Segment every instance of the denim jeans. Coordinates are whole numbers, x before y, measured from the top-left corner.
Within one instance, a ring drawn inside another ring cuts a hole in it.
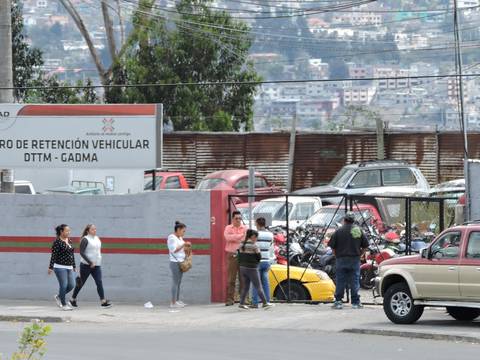
[[[98,294],[101,300],[105,299],[104,291],[102,279],[102,272],[100,266],[96,266],[92,269],[89,265],[81,263],[80,266],[80,276],[77,281],[77,283],[72,296],[73,299],[76,299],[80,291],[91,274],[96,284]]]
[[[265,262],[261,261],[259,265],[259,271],[260,279],[264,294],[267,300],[267,302],[270,302],[270,294],[269,275],[269,271],[271,266],[269,262]],[[254,305],[258,305],[259,301],[259,298],[258,293],[255,287],[254,286],[252,293],[252,301]]]
[[[54,272],[57,278],[59,285],[59,291],[58,295],[61,301],[62,305],[66,305],[66,299],[65,301],[66,294],[73,290],[75,286],[75,280],[74,271],[69,269],[54,268]]]
[[[359,294],[360,284],[360,259],[357,257],[343,257],[336,259],[336,285],[335,300],[341,302],[345,293],[346,285],[349,284],[351,291],[351,304],[360,304],[360,298]]]

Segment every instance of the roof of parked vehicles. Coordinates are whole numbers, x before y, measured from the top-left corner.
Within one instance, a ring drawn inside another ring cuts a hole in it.
[[[299,203],[312,202],[320,202],[321,198],[320,197],[302,196],[289,196],[288,199],[289,203],[295,204]],[[284,202],[286,201],[286,197],[275,197],[277,198],[271,198],[262,200],[259,202]]]
[[[367,160],[369,161],[364,161],[354,164],[347,165],[346,167],[353,168],[364,168],[369,167],[367,168],[378,167],[411,167],[412,165],[405,161],[401,160]]]
[[[241,169],[232,169],[230,170],[224,170],[218,171],[208,174],[205,178],[205,179],[216,178],[228,179],[229,181],[233,181],[249,175],[249,170]],[[256,177],[257,176],[263,176],[260,172],[255,172]]]

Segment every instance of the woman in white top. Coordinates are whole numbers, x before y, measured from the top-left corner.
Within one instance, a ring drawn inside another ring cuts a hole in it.
[[[104,309],[112,306],[110,302],[105,298],[102,278],[101,263],[102,259],[101,250],[101,241],[97,235],[97,231],[96,226],[92,224],[88,224],[82,234],[80,246],[80,254],[81,258],[80,267],[80,275],[77,279],[76,286],[69,304],[73,307],[78,307],[77,302],[77,297],[79,293],[89,276],[92,275],[97,287],[97,291],[101,301],[101,305]]]
[[[169,250],[170,268],[172,275],[171,300],[170,308],[182,308],[186,306],[180,299],[180,287],[183,275],[179,263],[183,262],[186,256],[185,251],[185,246],[190,243],[183,240],[186,230],[186,225],[177,221],[174,228],[174,233],[168,236],[167,244]]]

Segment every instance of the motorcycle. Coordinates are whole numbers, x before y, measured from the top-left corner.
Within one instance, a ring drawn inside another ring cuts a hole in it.
[[[372,241],[369,247],[368,252],[364,255],[365,261],[360,267],[360,286],[364,289],[368,290],[372,289],[374,285],[373,281],[378,274],[379,265],[384,261],[399,255],[392,249],[392,245],[388,245],[384,246],[380,245],[374,241]],[[393,244],[392,242],[389,243]]]

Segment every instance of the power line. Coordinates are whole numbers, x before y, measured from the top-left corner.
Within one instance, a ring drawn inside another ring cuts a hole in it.
[[[0,87],[0,90],[7,89],[35,90],[52,89],[78,89],[101,88],[133,88],[156,87],[172,87],[195,86],[205,87],[212,86],[225,86],[248,85],[275,84],[315,83],[328,82],[344,82],[369,81],[392,80],[423,79],[437,79],[455,77],[459,77],[459,74],[442,74],[440,75],[421,75],[411,76],[389,77],[372,77],[359,79],[355,78],[320,79],[283,80],[270,80],[248,81],[239,81],[203,82],[163,83],[148,83],[134,84],[84,85],[44,86],[7,87]],[[480,73],[473,73],[471,74],[462,74],[461,78],[479,77]]]

